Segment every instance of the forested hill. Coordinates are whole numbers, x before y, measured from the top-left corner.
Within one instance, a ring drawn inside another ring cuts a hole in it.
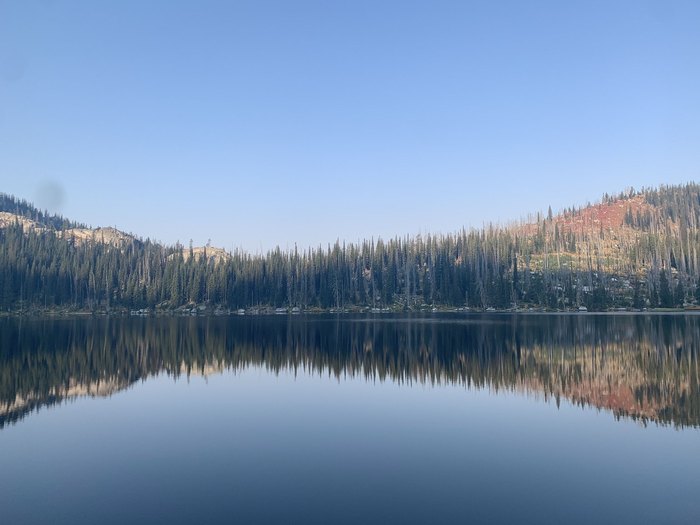
[[[8,220],[14,218],[23,222],[28,222],[33,223],[40,227],[47,227],[58,230],[72,228],[86,228],[85,225],[70,221],[58,215],[52,215],[41,211],[25,200],[19,200],[12,196],[0,192],[0,214]]]
[[[698,256],[700,211],[700,185],[690,184],[606,196],[597,204],[543,215],[509,226],[493,226],[446,235],[433,235],[333,245],[304,251],[276,249],[260,256],[238,251],[231,253],[209,247],[166,246],[109,228],[92,228],[44,213],[25,202],[0,193],[0,308],[5,311],[63,308],[99,311],[126,309],[235,309],[424,309],[443,306],[493,309],[540,308],[560,310],[661,307],[679,307],[697,304],[700,297]]]

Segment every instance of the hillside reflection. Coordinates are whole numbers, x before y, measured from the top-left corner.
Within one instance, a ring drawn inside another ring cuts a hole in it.
[[[227,369],[239,370],[254,365],[273,371],[300,370],[338,377],[358,376],[380,381],[459,384],[469,388],[517,391],[559,403],[562,397],[576,404],[609,410],[614,416],[677,426],[700,426],[700,390],[698,356],[700,341],[700,315],[526,315],[456,316],[441,315],[436,317],[311,317],[297,316],[209,318],[25,320],[0,319],[0,428],[40,408],[80,396],[107,396],[160,372],[174,376],[215,373]]]

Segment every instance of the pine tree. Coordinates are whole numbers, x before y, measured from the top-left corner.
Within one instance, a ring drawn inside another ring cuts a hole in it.
[[[659,284],[659,300],[661,308],[668,308],[673,307],[674,303],[673,298],[666,273],[665,269],[660,271]]]

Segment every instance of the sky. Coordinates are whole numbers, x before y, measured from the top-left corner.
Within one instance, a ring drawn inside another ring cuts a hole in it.
[[[410,1],[136,1],[0,0],[0,190],[92,226],[111,226],[168,243],[203,244],[261,252],[277,246],[306,248],[344,240],[451,232],[492,222],[507,223],[551,206],[555,211],[635,187],[700,181],[700,11],[699,1]]]

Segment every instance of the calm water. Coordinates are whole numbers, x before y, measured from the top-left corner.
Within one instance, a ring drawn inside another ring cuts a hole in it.
[[[0,320],[0,522],[4,524],[63,523],[607,523],[700,523],[700,315],[459,315],[425,317],[305,317],[154,319]]]

